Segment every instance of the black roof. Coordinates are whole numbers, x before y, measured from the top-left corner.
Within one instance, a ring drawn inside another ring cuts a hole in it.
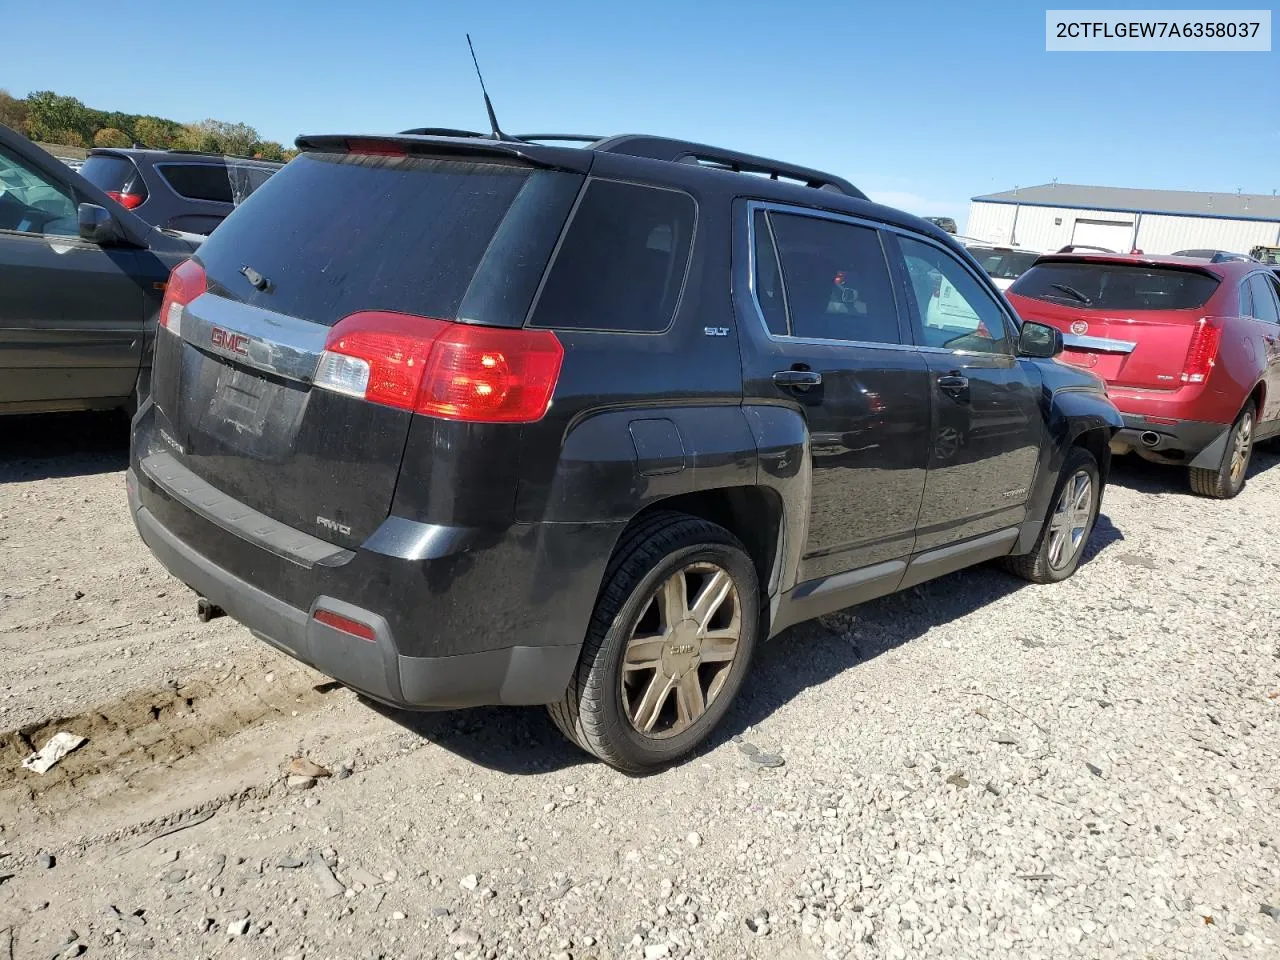
[[[900,210],[876,204],[850,182],[835,175],[802,166],[689,141],[643,135],[592,136],[573,134],[538,134],[497,138],[491,134],[448,128],[420,127],[394,134],[332,134],[299,136],[295,142],[299,150],[347,152],[353,143],[395,145],[412,152],[443,156],[507,158],[546,168],[615,177],[651,176],[677,186],[691,186],[694,178],[708,185],[714,182],[736,195],[797,206],[818,208],[887,223],[930,236],[962,252],[963,248],[938,226]],[[635,169],[653,164],[642,173]]]

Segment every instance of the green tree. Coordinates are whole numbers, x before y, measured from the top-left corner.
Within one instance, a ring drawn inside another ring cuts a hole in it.
[[[0,88],[0,124],[4,124],[21,134],[26,134],[28,110],[25,100],[14,97],[6,90]]]
[[[38,138],[32,137],[43,142],[58,145],[64,145],[82,147],[87,147],[88,143],[85,137],[77,130],[63,129],[48,130]]]
[[[95,133],[93,140],[94,145],[98,147],[129,147],[132,142],[131,138],[121,130],[113,127],[104,127]]]
[[[247,124],[207,119],[193,124],[187,124],[175,139],[174,146],[181,148],[241,156],[251,156],[255,147],[260,141],[257,131]]]
[[[262,141],[253,145],[253,151],[252,155],[257,158],[281,162],[284,158],[282,145],[277,142],[271,141]]]
[[[182,129],[181,125],[161,118],[149,116],[141,116],[134,121],[133,128],[134,138],[145,146],[157,149],[165,149],[172,145],[176,134]]]
[[[77,133],[81,146],[91,138],[96,129],[92,112],[80,101],[73,97],[59,95],[51,91],[35,91],[26,98],[28,114],[27,133],[34,140],[49,142],[66,142],[66,137],[69,132]],[[63,140],[54,140],[54,133],[62,136]]]

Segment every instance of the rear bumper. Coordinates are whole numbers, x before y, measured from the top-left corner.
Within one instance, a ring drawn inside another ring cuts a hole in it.
[[[1221,461],[1230,424],[1226,424],[1189,420],[1179,420],[1171,424],[1150,422],[1145,415],[1122,413],[1125,426],[1112,439],[1112,449],[1116,452],[1134,451],[1153,458],[1200,467],[1217,466]]]
[[[271,645],[374,699],[412,709],[454,708],[494,704],[543,704],[561,698],[575,667],[605,564],[617,531],[610,525],[539,524],[511,530],[480,545],[464,542],[433,558],[394,557],[361,548],[339,566],[320,564],[307,568],[248,542],[185,506],[153,481],[134,460],[127,477],[131,512],[142,539],[167,570]],[[318,606],[374,627],[373,641],[357,638],[312,619]]]

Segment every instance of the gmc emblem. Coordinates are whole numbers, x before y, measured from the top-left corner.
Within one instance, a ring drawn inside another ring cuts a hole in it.
[[[247,346],[250,340],[247,335],[231,331],[218,327],[213,327],[210,337],[211,343],[214,347],[223,349],[232,353],[243,356],[248,354]]]

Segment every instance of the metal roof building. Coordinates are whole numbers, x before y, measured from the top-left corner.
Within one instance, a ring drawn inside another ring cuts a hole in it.
[[[1053,183],[973,197],[964,234],[975,239],[1045,251],[1073,244],[1101,247],[1123,253],[1135,248],[1151,254],[1166,254],[1185,249],[1217,249],[1246,253],[1255,245],[1280,245],[1280,196],[1138,189]]]

